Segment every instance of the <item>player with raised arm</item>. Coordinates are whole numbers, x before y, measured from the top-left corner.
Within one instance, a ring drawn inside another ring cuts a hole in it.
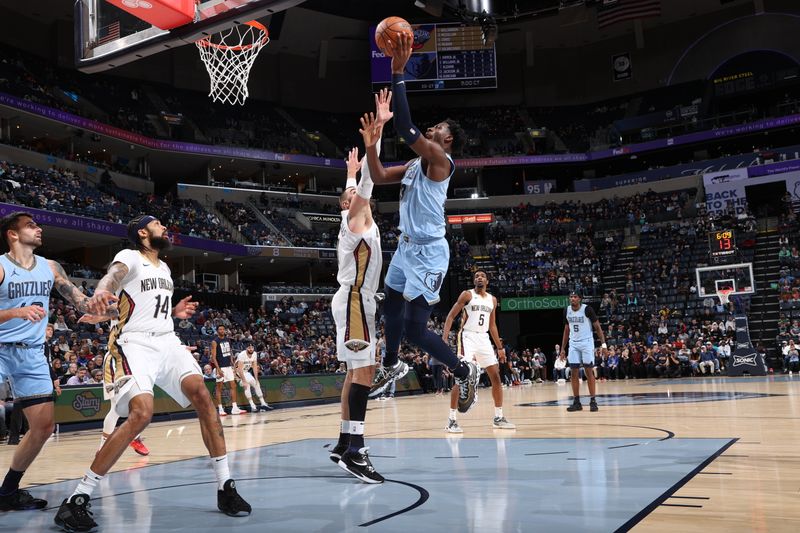
[[[573,393],[573,404],[566,409],[571,412],[582,410],[579,391],[580,387],[580,366],[584,367],[587,378],[590,395],[590,410],[594,412],[598,410],[595,396],[596,388],[595,376],[592,370],[595,358],[594,338],[592,334],[593,327],[601,342],[602,348],[606,348],[605,338],[598,318],[593,308],[581,303],[581,296],[575,292],[571,292],[569,297],[570,305],[566,308],[564,320],[565,325],[562,339],[560,355],[564,355],[568,343],[568,361],[571,371],[571,382]]]
[[[339,440],[329,455],[340,467],[365,483],[380,484],[385,480],[373,467],[363,440],[368,398],[376,367],[376,296],[382,269],[382,255],[380,233],[370,205],[373,183],[365,161],[358,162],[358,152],[355,148],[350,151],[347,161],[347,180],[345,189],[340,197],[341,221],[337,246],[338,264],[337,280],[341,286],[332,299],[331,308],[337,332],[337,359],[347,364],[347,372],[341,395],[341,426]],[[382,127],[364,128],[360,131],[366,145],[379,150]],[[376,107],[388,106],[389,90],[382,90],[376,97]],[[356,183],[356,176],[360,166],[362,179]]]
[[[458,335],[458,356],[463,360],[472,362],[487,372],[491,383],[495,410],[492,426],[497,429],[515,429],[515,425],[509,422],[503,414],[503,396],[502,383],[499,371],[499,363],[506,363],[506,353],[496,325],[497,299],[487,291],[488,278],[485,272],[478,270],[473,275],[474,289],[462,292],[448,314],[444,324],[442,338],[445,342],[449,342],[449,335],[455,318],[461,313],[461,325]],[[457,410],[458,392],[455,388],[451,391],[450,412],[446,430],[451,433],[464,433],[457,421]],[[497,349],[496,355],[490,341],[490,335]]]
[[[184,408],[192,404],[198,415],[203,442],[208,450],[217,481],[217,506],[220,511],[230,516],[250,515],[251,506],[239,496],[229,470],[222,424],[206,387],[198,364],[174,332],[173,318],[190,318],[196,311],[197,303],[186,297],[173,306],[173,285],[170,268],[158,257],[170,244],[165,227],[153,216],[145,215],[133,219],[128,225],[128,237],[136,249],[125,249],[116,254],[106,275],[101,279],[87,307],[96,316],[109,318],[108,305],[117,302],[118,314],[113,321],[104,362],[104,391],[107,397],[114,397],[113,405],[119,415],[128,418],[111,435],[96,455],[90,467],[71,495],[63,501],[54,518],[55,523],[65,531],[92,531],[97,527],[90,510],[90,498],[102,479],[116,462],[129,444],[150,422],[153,412],[154,386],[158,386]]]
[[[42,245],[42,230],[31,214],[19,211],[11,213],[0,219],[0,236],[8,251],[0,257],[0,382],[9,378],[16,405],[20,405],[29,425],[29,430],[14,452],[9,469],[0,487],[0,511],[43,509],[47,505],[47,501],[33,497],[27,490],[18,488],[24,473],[37,456],[54,429],[54,385],[44,348],[51,290],[54,288],[82,314],[88,312],[88,298],[72,283],[61,265],[56,262],[34,254],[35,250]]]
[[[259,369],[257,357],[253,344],[249,344],[246,349],[238,353],[235,358],[236,374],[244,391],[246,397],[250,405],[251,412],[264,411],[268,411],[273,409],[266,402],[258,379]],[[251,389],[254,389],[261,405],[258,408],[253,401]]]
[[[449,182],[456,167],[450,154],[459,151],[465,142],[465,133],[458,123],[449,119],[428,128],[424,135],[412,122],[403,77],[404,70],[412,52],[413,37],[403,31],[396,42],[390,40],[394,113],[389,111],[388,106],[379,106],[376,117],[362,117],[362,129],[382,127],[393,116],[397,132],[418,156],[404,166],[386,168],[382,165],[375,144],[366,147],[368,166],[375,184],[400,183],[400,236],[397,250],[393,256],[385,278],[385,297],[384,306],[386,355],[373,383],[373,392],[378,395],[390,382],[407,373],[408,366],[398,359],[400,344],[403,336],[451,369],[459,385],[458,410],[465,413],[474,402],[478,372],[475,364],[460,361],[439,335],[428,329],[427,323],[434,305],[440,300],[439,292],[448,268],[450,251],[445,237],[446,225],[444,208]]]

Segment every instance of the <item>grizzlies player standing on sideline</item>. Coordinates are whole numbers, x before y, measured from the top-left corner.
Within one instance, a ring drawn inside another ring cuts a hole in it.
[[[54,430],[53,382],[44,349],[51,288],[55,289],[81,313],[87,313],[88,299],[69,279],[63,268],[57,263],[34,254],[34,250],[42,245],[42,230],[27,212],[13,212],[0,220],[0,234],[9,251],[0,257],[0,384],[9,377],[16,406],[21,406],[29,425],[29,430],[13,454],[10,467],[0,487],[0,511],[43,509],[48,503],[44,500],[32,497],[28,491],[19,489],[21,479],[26,469],[30,466]],[[90,321],[91,316],[85,314],[81,321]]]
[[[570,304],[565,311],[565,324],[560,355],[565,354],[564,349],[569,341],[568,361],[571,371],[571,381],[573,392],[573,404],[566,409],[571,412],[582,410],[579,392],[580,384],[580,366],[584,367],[587,378],[590,395],[590,411],[598,411],[595,395],[596,390],[594,374],[592,368],[594,364],[595,354],[594,339],[592,333],[592,327],[596,331],[602,344],[602,348],[606,348],[605,338],[597,316],[593,308],[581,303],[581,296],[573,291],[569,297]]]
[[[224,325],[217,326],[217,336],[212,340],[211,347],[211,365],[216,368],[216,399],[220,416],[226,416],[227,414],[223,406],[222,391],[225,383],[229,386],[232,405],[231,410],[231,415],[238,415],[247,413],[239,408],[236,401],[237,397],[234,368],[234,355],[230,340],[226,335],[226,329]]]
[[[97,526],[93,519],[89,501],[94,491],[134,438],[150,423],[154,406],[154,387],[158,386],[184,408],[191,404],[197,413],[203,441],[210,454],[210,461],[216,477],[218,510],[230,516],[250,515],[251,506],[239,496],[229,470],[222,424],[203,380],[202,373],[192,354],[181,343],[174,330],[173,317],[181,319],[190,318],[196,312],[197,304],[187,297],[173,305],[173,283],[170,269],[159,257],[161,251],[171,246],[165,227],[153,216],[145,215],[133,219],[128,225],[128,238],[136,249],[125,249],[116,254],[106,274],[99,282],[89,304],[89,310],[96,315],[113,319],[108,341],[108,351],[104,358],[104,391],[119,415],[128,418],[111,435],[95,456],[91,466],[70,496],[61,503],[54,520],[65,531],[93,531]],[[116,314],[109,313],[108,302],[118,302]]]
[[[365,418],[369,394],[376,367],[376,296],[382,268],[382,254],[379,230],[373,218],[370,202],[373,185],[365,160],[361,166],[362,174],[360,182],[356,185],[356,174],[359,167],[358,152],[355,148],[350,151],[347,162],[347,180],[346,187],[340,198],[341,220],[337,246],[338,264],[337,282],[341,285],[332,300],[331,306],[337,333],[337,358],[347,364],[347,372],[341,395],[341,426],[339,440],[330,453],[330,458],[346,471],[363,482],[374,484],[385,482],[383,476],[376,472],[369,458],[364,441]],[[372,146],[378,151],[382,129],[365,127],[361,132],[366,147]],[[384,88],[376,98],[377,106],[388,106],[389,92]]]
[[[388,109],[388,105],[379,107],[374,121],[365,116],[362,120],[363,129],[370,127],[380,128],[393,116],[397,132],[419,157],[402,166],[383,168],[375,145],[367,147],[367,161],[372,178],[376,184],[401,183],[399,228],[402,234],[385,278],[386,298],[384,304],[386,355],[373,383],[373,392],[378,393],[390,382],[407,373],[408,366],[397,358],[403,336],[451,369],[459,384],[458,410],[465,413],[474,402],[478,368],[472,363],[460,361],[440,336],[428,329],[427,323],[434,305],[440,300],[439,293],[449,262],[449,246],[445,236],[446,225],[444,207],[450,178],[456,168],[450,154],[459,151],[465,142],[465,132],[454,120],[447,120],[427,129],[424,136],[412,122],[403,77],[405,66],[412,53],[413,36],[402,32],[397,42],[391,42],[392,59],[391,63],[393,96],[395,101],[393,115]]]

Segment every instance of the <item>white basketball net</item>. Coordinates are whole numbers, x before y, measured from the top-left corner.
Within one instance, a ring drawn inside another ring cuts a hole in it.
[[[196,44],[200,52],[200,56],[205,65],[210,78],[210,97],[216,102],[243,105],[249,94],[247,84],[252,65],[263,46],[269,43],[268,30],[258,22],[254,21],[238,25],[217,34],[198,40]]]
[[[728,305],[730,296],[734,290],[730,289],[721,289],[717,291],[717,294],[720,299],[721,304],[724,305]]]

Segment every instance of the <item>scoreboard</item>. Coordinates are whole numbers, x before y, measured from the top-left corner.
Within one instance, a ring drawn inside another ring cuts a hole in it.
[[[727,229],[725,230],[713,231],[709,233],[709,250],[711,257],[715,258],[734,254],[736,251],[736,243],[734,229]]]
[[[430,91],[497,88],[496,57],[494,45],[483,45],[482,40],[482,32],[480,27],[455,23],[453,24],[424,24],[412,25],[414,32],[413,52],[406,67],[404,77],[407,91]],[[374,90],[391,83],[391,58],[383,54],[378,48],[374,39],[375,27],[370,27],[370,35],[372,84]]]

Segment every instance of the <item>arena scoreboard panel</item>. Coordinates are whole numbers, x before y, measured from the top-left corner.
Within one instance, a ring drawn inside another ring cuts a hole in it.
[[[405,83],[408,91],[429,91],[475,89],[488,89],[497,87],[496,56],[494,45],[484,45],[482,41],[482,29],[478,26],[457,24],[422,24],[412,25],[414,32],[413,52],[405,69]],[[372,85],[374,90],[391,83],[391,58],[383,54],[378,48],[374,39],[375,27],[370,27],[370,34]]]
[[[734,254],[736,251],[736,243],[734,229],[726,229],[724,230],[713,231],[709,233],[709,250],[711,257],[721,257]]]

